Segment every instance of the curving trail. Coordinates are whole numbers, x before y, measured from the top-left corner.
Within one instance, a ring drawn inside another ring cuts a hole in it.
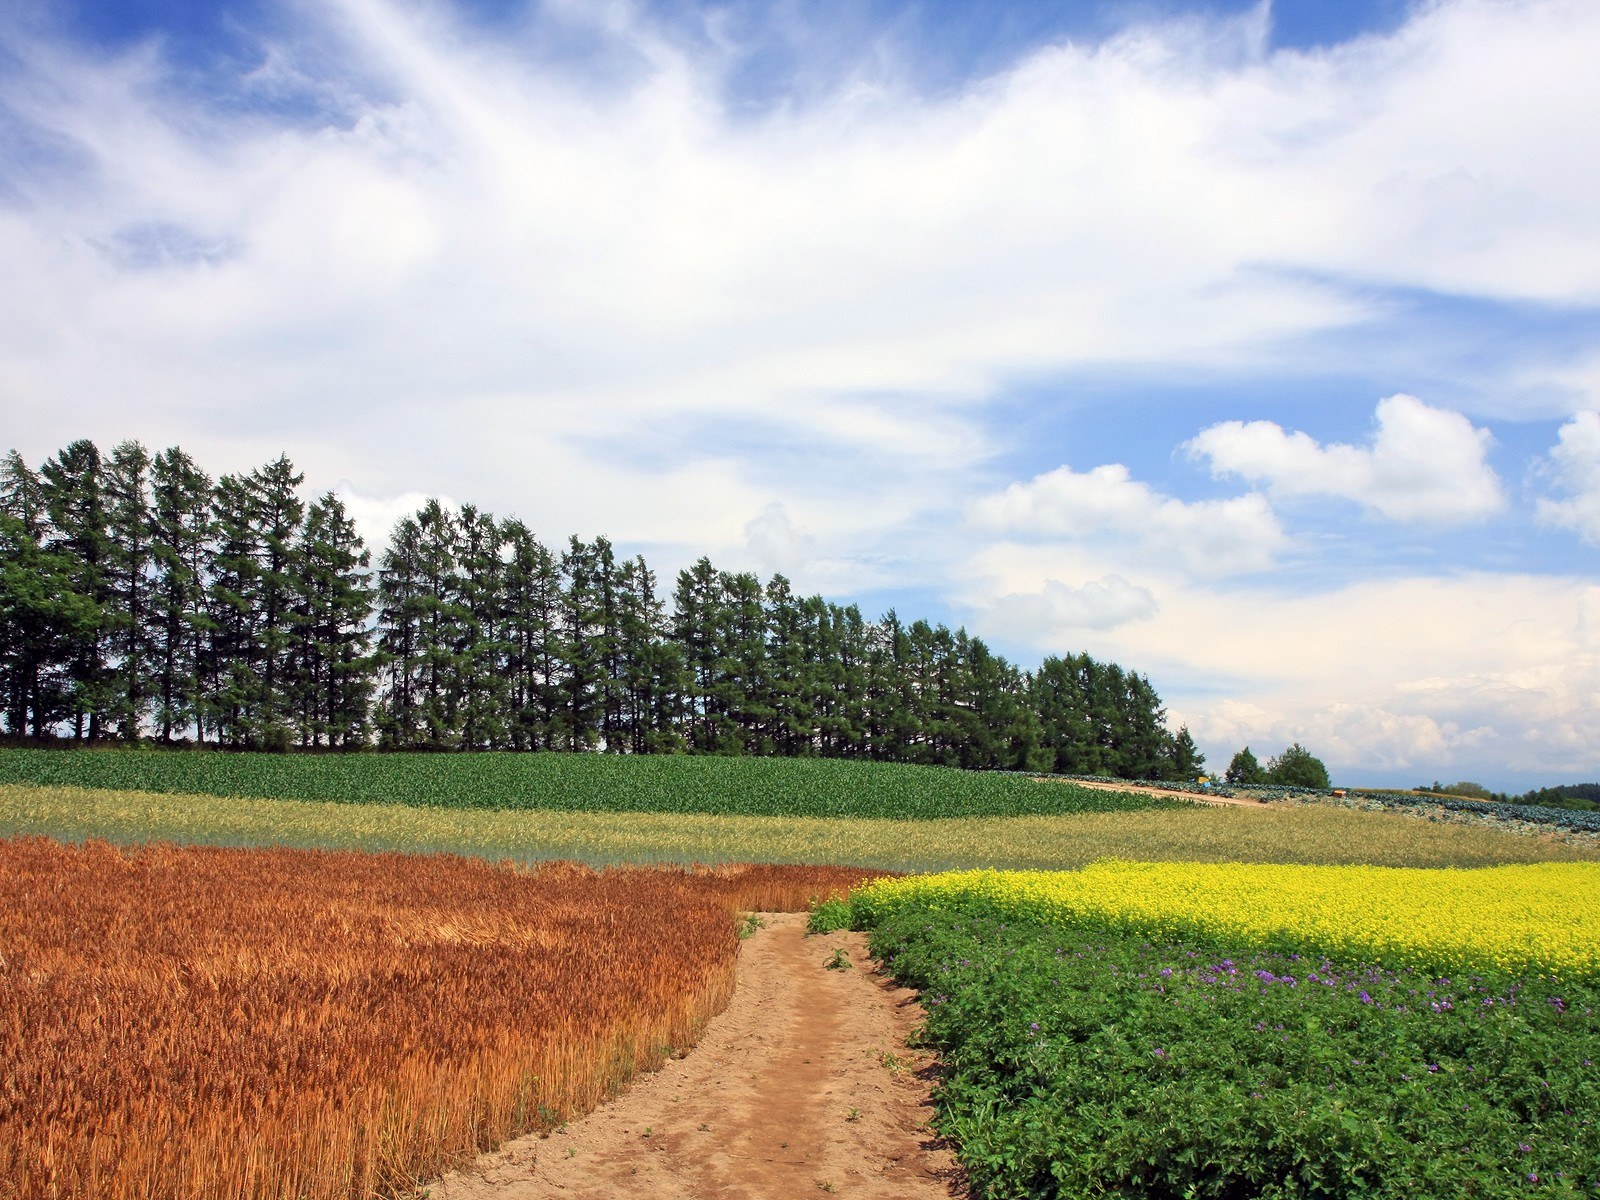
[[[1264,811],[1269,807],[1256,799],[1177,791],[1156,786],[1093,781],[1073,780],[1073,786],[1102,790],[1170,797],[1205,805],[1220,806],[1235,806]],[[1037,782],[1052,782],[1042,776]]]
[[[805,914],[765,914],[766,926],[742,944],[736,993],[727,1010],[711,1022],[696,1047],[588,1116],[549,1136],[522,1138],[428,1188],[431,1200],[605,1200],[632,1196],[679,1200],[783,1200],[829,1194],[866,1200],[946,1200],[967,1194],[953,1157],[926,1127],[935,1068],[926,1056],[906,1049],[906,1037],[922,1018],[913,993],[874,973],[860,933],[804,937]],[[852,969],[826,969],[837,947],[846,951]]]

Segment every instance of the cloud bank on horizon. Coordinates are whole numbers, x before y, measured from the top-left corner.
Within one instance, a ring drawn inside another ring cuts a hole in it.
[[[669,573],[705,552],[722,566],[789,573],[803,589],[966,625],[1020,661],[1084,649],[1146,672],[1218,768],[1244,743],[1264,755],[1300,739],[1348,780],[1408,783],[1449,775],[1511,788],[1600,774],[1600,207],[1600,148],[1590,128],[1600,105],[1600,8],[1585,0],[1357,0],[1341,5],[1190,0],[1045,13],[1041,5],[575,3],[570,0],[277,0],[71,7],[10,0],[0,32],[0,323],[0,404],[10,445],[35,462],[78,436],[182,445],[215,470],[241,469],[286,451],[317,488],[339,487],[371,538],[428,494],[520,515],[551,540],[602,533]]]

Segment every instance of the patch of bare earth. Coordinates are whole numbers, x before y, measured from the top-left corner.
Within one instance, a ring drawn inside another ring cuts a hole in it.
[[[1187,800],[1202,804],[1245,807],[1260,811],[1266,811],[1268,807],[1253,799],[1187,792],[1147,785],[1072,780],[1074,786],[1119,792],[1164,796]],[[1043,778],[1038,778],[1037,782],[1051,782]]]
[[[528,1200],[633,1197],[775,1200],[831,1194],[863,1200],[930,1200],[968,1194],[953,1156],[927,1128],[936,1067],[927,1056],[907,1049],[906,1038],[922,1018],[914,994],[875,972],[862,934],[842,933],[806,938],[804,914],[766,914],[766,926],[742,944],[735,997],[690,1052],[636,1083],[602,1108],[548,1136],[522,1138],[429,1188],[430,1200]],[[849,969],[828,969],[836,949],[844,950]]]

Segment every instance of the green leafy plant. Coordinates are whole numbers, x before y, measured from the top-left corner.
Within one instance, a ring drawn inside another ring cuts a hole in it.
[[[746,913],[741,916],[738,928],[738,935],[742,941],[752,936],[758,931],[766,927],[766,921],[756,913]]]
[[[825,934],[852,928],[853,922],[853,913],[848,899],[834,898],[822,902],[813,907],[808,918],[807,932],[811,934]]]
[[[832,955],[824,965],[828,970],[848,970],[853,968],[844,948],[834,948]]]
[[[1020,775],[929,766],[827,759],[501,752],[302,755],[168,751],[0,749],[0,782],[168,793],[486,810],[699,813],[713,814],[911,819],[1109,812],[1180,806],[1181,801],[1089,789],[1062,782],[1045,788]]]
[[[929,1038],[950,1072],[938,1092],[937,1130],[954,1140],[980,1194],[1009,1199],[1082,1195],[1311,1198],[1435,1196],[1514,1197],[1536,1189],[1573,1197],[1600,1189],[1600,1072],[1600,988],[1542,977],[1431,974],[1237,945],[1159,942],[1109,926],[1050,926],[958,912],[922,910],[889,917],[871,936],[872,947],[901,981],[922,989]]]
[[[878,1058],[881,1066],[897,1077],[909,1071],[912,1065],[909,1059],[896,1054],[890,1051],[879,1051]]]

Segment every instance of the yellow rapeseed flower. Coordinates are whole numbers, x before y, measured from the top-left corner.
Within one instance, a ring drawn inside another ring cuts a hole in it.
[[[1385,963],[1441,969],[1496,969],[1546,972],[1572,978],[1600,978],[1600,864],[1572,863],[1445,869],[1259,864],[1146,863],[1102,860],[1076,872],[964,871],[877,881],[855,894],[863,912],[880,917],[909,906],[943,908],[981,906],[1003,914],[1065,923],[1088,920],[1121,924],[1155,937],[1205,936]]]

